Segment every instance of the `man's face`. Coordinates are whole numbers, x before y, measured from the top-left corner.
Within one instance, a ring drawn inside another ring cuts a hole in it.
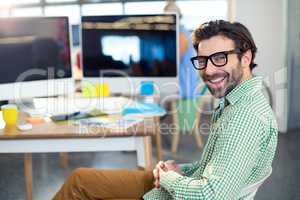
[[[243,77],[243,69],[239,60],[237,54],[228,54],[227,63],[225,66],[219,67],[215,66],[209,59],[207,62],[207,66],[204,70],[200,70],[200,74],[202,78],[207,85],[211,93],[214,97],[219,98],[223,97],[227,94],[241,82]],[[230,39],[223,36],[214,36],[209,39],[201,41],[198,46],[198,56],[208,56],[213,54],[217,52],[229,51],[235,48],[234,42]]]

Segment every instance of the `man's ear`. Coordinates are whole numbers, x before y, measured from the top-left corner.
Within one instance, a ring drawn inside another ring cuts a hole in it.
[[[241,63],[242,67],[249,67],[252,59],[252,53],[250,49],[248,50],[247,51],[243,53],[241,60]]]

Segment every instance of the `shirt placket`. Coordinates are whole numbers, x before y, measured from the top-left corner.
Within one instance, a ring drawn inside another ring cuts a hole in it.
[[[213,114],[212,121],[211,133],[209,133],[213,135],[210,136],[207,151],[208,151],[205,159],[203,160],[206,166],[208,164],[211,158],[212,153],[214,150],[215,145],[218,137],[216,133],[218,126],[218,121],[224,109],[225,105],[225,100],[223,99],[221,99],[219,104]],[[191,176],[196,177],[202,177],[202,171],[200,171],[201,167]],[[205,166],[204,167],[205,169]]]

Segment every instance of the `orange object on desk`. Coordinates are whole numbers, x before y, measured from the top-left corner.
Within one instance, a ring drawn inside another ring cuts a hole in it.
[[[45,123],[45,120],[43,118],[37,117],[28,117],[27,119],[26,117],[26,122],[27,122],[33,125]]]

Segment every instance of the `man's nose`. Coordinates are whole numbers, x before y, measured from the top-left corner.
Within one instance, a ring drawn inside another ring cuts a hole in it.
[[[209,76],[212,75],[214,75],[217,71],[217,67],[214,65],[213,64],[209,59],[207,62],[207,65],[205,69],[205,74]]]

